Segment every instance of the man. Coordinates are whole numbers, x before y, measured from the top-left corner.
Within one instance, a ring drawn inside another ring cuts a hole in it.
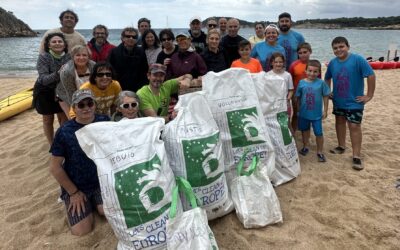
[[[107,121],[110,119],[106,116],[100,115],[95,115],[96,104],[92,92],[87,89],[82,89],[74,92],[72,99],[72,108],[77,116],[66,122],[63,126],[58,129],[51,147],[50,171],[61,187],[61,198],[64,202],[67,212],[67,216],[72,235],[82,236],[92,231],[94,222],[93,211],[95,207],[100,215],[104,215],[100,187],[95,163],[87,157],[81,148],[76,137],[75,132],[86,125],[94,122]]]
[[[216,19],[212,18],[209,18],[207,21],[207,33],[212,29],[217,29],[218,25]]]
[[[148,19],[144,17],[138,20],[138,26],[139,34],[140,34],[137,41],[137,46],[140,47],[142,46],[142,41],[141,37],[145,31],[150,29],[151,27],[151,21]]]
[[[227,19],[225,17],[221,17],[220,19],[219,17],[218,24],[218,25],[221,37],[224,37],[226,34]]]
[[[89,41],[87,45],[91,51],[92,55],[91,54],[91,59],[96,62],[100,62],[106,60],[110,52],[114,47],[115,49],[115,45],[109,43],[107,40],[109,33],[107,27],[103,25],[99,24],[94,27],[92,32],[93,36],[93,38]]]
[[[238,20],[234,18],[232,18],[228,20],[227,24],[228,30],[228,34],[221,39],[221,45],[225,50],[227,54],[227,64],[230,66],[234,60],[241,58],[238,51],[239,47],[239,42],[246,39],[239,35],[238,36],[238,32],[240,28],[240,24]]]
[[[81,45],[86,46],[86,42],[84,37],[78,32],[74,30],[75,27],[79,20],[77,14],[71,10],[68,9],[60,13],[59,19],[61,24],[60,28],[51,29],[46,32],[43,36],[40,46],[39,52],[41,53],[44,52],[44,41],[48,34],[53,33],[63,33],[68,46],[68,51],[69,51],[76,45]]]
[[[147,83],[147,78],[146,73],[148,70],[148,65],[146,56],[144,51],[136,45],[138,37],[138,30],[132,27],[126,27],[121,33],[121,44],[116,47],[112,49],[109,55],[108,60],[113,67],[116,73],[116,79],[120,84],[122,90],[130,90],[135,92]]]
[[[164,118],[166,123],[172,119],[171,115],[168,115],[168,107],[170,102],[170,98],[171,94],[177,94],[179,88],[186,89],[190,87],[191,80],[194,78],[189,74],[184,75],[175,79],[172,79],[164,82],[165,78],[166,72],[167,67],[161,64],[153,64],[149,66],[149,71],[147,75],[149,80],[149,85],[143,86],[137,93],[140,99],[140,105],[139,105],[141,113],[145,116],[150,116],[154,117],[158,116]]]
[[[197,16],[195,16],[191,18],[190,23],[190,30],[188,30],[189,33],[192,39],[192,44],[196,50],[196,52],[200,54],[205,48],[207,46],[206,41],[206,35],[201,29],[201,18]]]
[[[278,24],[280,32],[278,39],[278,44],[282,46],[285,50],[286,54],[286,70],[288,70],[292,62],[298,59],[297,52],[298,45],[305,42],[303,35],[295,31],[291,30],[292,21],[289,13],[285,12],[280,14],[278,20]]]

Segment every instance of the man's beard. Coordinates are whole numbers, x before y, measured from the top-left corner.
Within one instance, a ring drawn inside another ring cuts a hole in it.
[[[290,26],[286,25],[280,25],[279,27],[282,32],[286,32],[290,30]]]

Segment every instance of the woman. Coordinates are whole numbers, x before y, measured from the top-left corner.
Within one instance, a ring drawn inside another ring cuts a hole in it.
[[[115,103],[121,90],[120,84],[114,79],[114,73],[111,65],[107,62],[97,62],[94,66],[88,82],[84,83],[79,89],[90,89],[95,97],[96,103],[96,109],[95,113],[98,114],[108,115],[110,117],[116,111],[116,107]],[[70,112],[71,117],[75,116],[74,112]]]
[[[225,52],[222,47],[219,46],[220,40],[220,34],[218,30],[216,29],[210,29],[207,35],[207,43],[208,45],[202,53],[201,56],[203,59],[207,67],[207,71],[210,71],[219,72],[228,68],[229,68],[229,65],[227,65],[227,58]]]
[[[263,42],[265,39],[265,26],[263,22],[255,22],[255,30],[256,34],[250,37],[249,38],[248,40],[251,44],[252,49],[256,43]]]
[[[285,52],[284,48],[277,43],[279,32],[279,28],[275,25],[271,24],[266,27],[265,32],[265,42],[261,42],[256,44],[255,45],[251,52],[251,57],[258,59],[261,63],[263,67],[264,71],[269,71],[271,68],[269,61],[272,54],[272,53],[277,52],[281,52],[279,53],[285,54]]]
[[[54,115],[56,113],[60,127],[67,119],[67,118],[60,106],[55,94],[55,90],[60,81],[60,69],[70,59],[70,55],[67,54],[68,50],[66,41],[64,35],[61,33],[51,33],[44,39],[44,52],[40,54],[37,63],[37,69],[39,76],[34,86],[33,105],[37,111],[42,117],[44,133],[49,144],[52,144],[54,137],[54,129],[53,125],[54,121]]]
[[[70,110],[72,98],[72,94],[78,89],[79,89],[81,85],[89,80],[89,77],[95,63],[95,62],[90,60],[90,52],[87,46],[80,45],[76,45],[70,50],[70,54],[72,59],[63,68],[60,75],[61,80],[61,84],[57,85],[56,92],[57,96],[61,99],[60,105],[64,111],[68,116]]]
[[[153,29],[149,29],[145,31],[144,32],[142,38],[141,36],[142,42],[142,47],[145,52],[147,59],[148,65],[150,65],[154,63],[156,63],[157,57],[158,55],[162,50],[160,46],[160,41],[155,32]]]
[[[138,118],[139,114],[139,105],[140,101],[139,97],[135,92],[129,91],[123,91],[119,93],[116,104],[116,108],[117,112],[112,116],[112,120],[115,121]]]
[[[163,48],[161,52],[158,54],[157,58],[156,63],[162,64],[166,66],[168,66],[170,62],[170,59],[173,54],[178,51],[178,47],[174,43],[175,37],[171,29],[164,29],[160,31],[159,36]]]

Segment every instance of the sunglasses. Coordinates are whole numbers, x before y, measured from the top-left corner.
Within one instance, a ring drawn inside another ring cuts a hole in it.
[[[125,39],[126,38],[138,39],[138,35],[124,35]]]
[[[168,41],[172,41],[172,38],[162,38],[161,41],[163,42]]]
[[[208,27],[212,28],[213,27],[217,27],[217,24],[208,24]]]
[[[94,105],[94,101],[92,100],[90,100],[86,102],[82,101],[77,104],[77,107],[80,109],[82,109],[86,107],[86,106],[90,108],[92,108]]]
[[[96,77],[100,77],[100,78],[105,76],[108,77],[112,77],[112,73],[111,72],[107,72],[101,73],[103,72],[98,72],[97,74],[96,72]]]
[[[127,109],[131,108],[135,108],[139,105],[138,104],[137,102],[134,102],[130,103],[125,103],[120,105],[120,108]]]

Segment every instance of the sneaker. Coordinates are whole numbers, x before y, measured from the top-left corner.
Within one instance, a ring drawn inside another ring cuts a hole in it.
[[[309,149],[305,147],[303,148],[298,152],[302,155],[305,156],[309,153]]]
[[[326,162],[326,158],[325,158],[324,154],[320,153],[317,154],[318,160],[318,162]]]
[[[335,148],[330,150],[330,153],[335,154],[343,154],[345,152],[345,148],[341,147],[342,146],[338,146]]]
[[[359,171],[364,169],[364,166],[363,166],[360,158],[353,158],[352,168]]]

